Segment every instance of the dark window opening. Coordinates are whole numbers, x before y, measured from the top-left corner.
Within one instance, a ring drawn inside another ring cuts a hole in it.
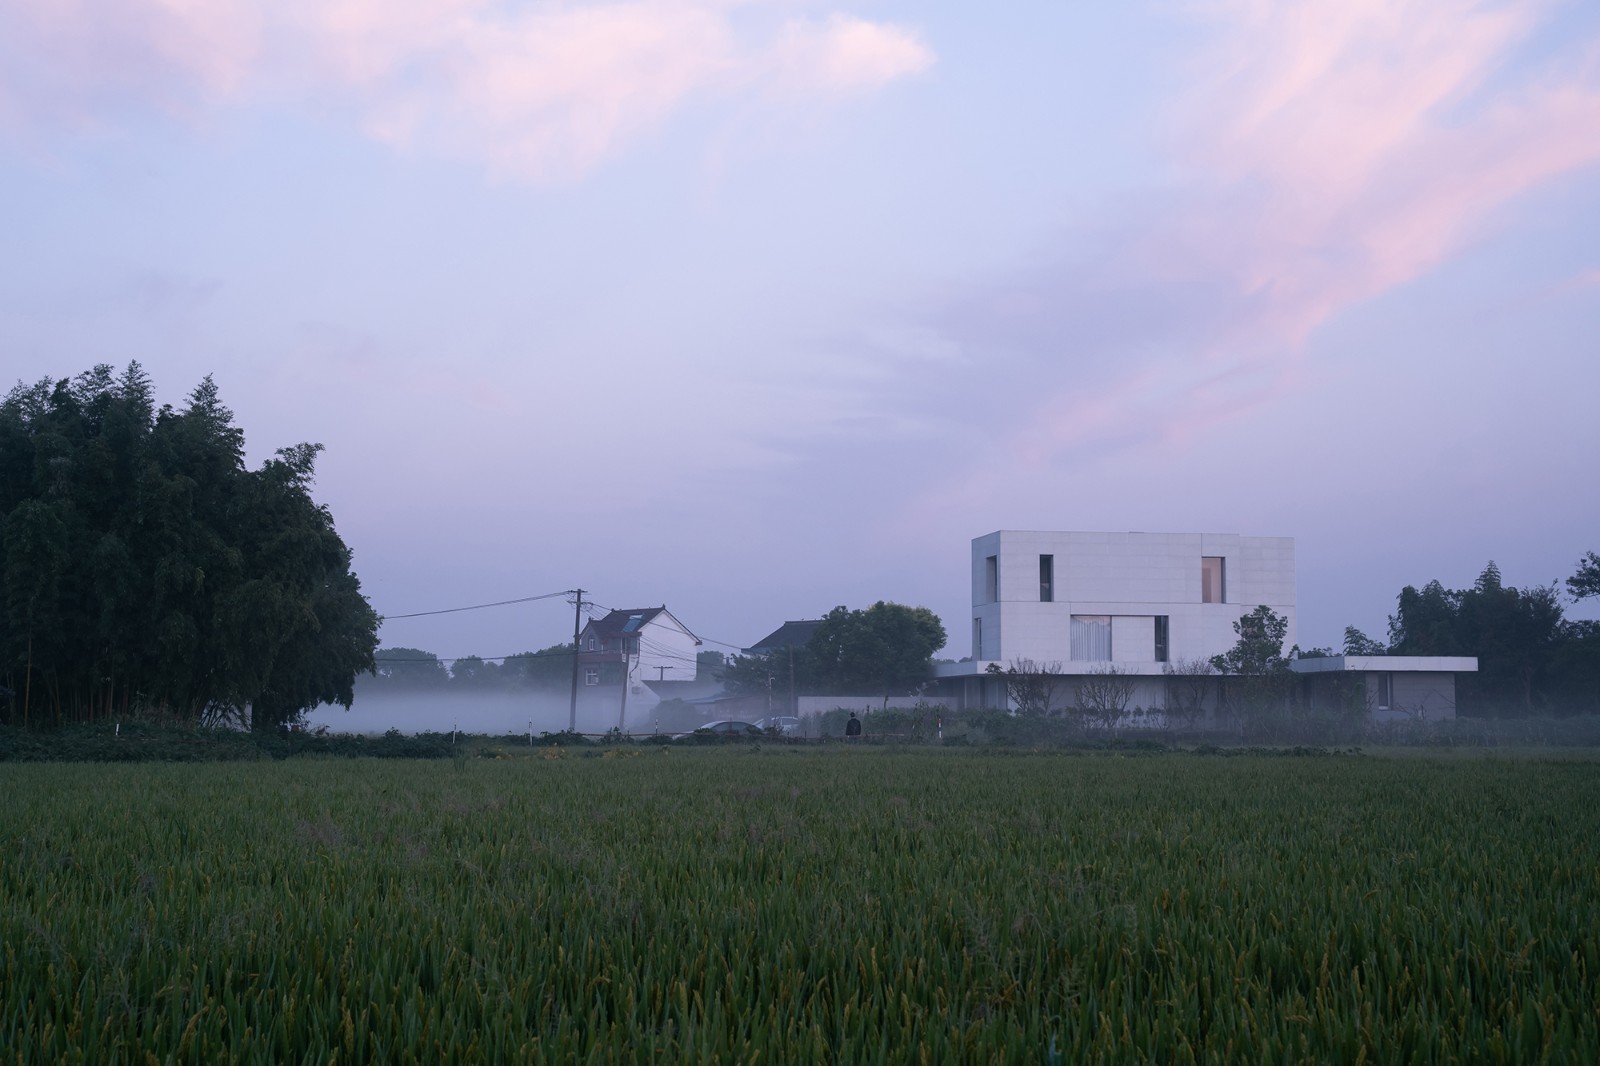
[[[1040,602],[1053,602],[1053,555],[1040,555],[1039,562]]]
[[[1165,663],[1169,661],[1170,654],[1169,633],[1169,616],[1154,616],[1154,653],[1156,662]]]

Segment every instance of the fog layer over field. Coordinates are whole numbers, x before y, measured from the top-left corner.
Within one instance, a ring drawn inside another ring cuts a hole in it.
[[[394,728],[406,733],[453,730],[492,735],[556,732],[567,729],[571,718],[569,695],[540,692],[495,692],[466,695],[453,692],[359,694],[349,711],[337,705],[321,705],[305,717],[311,727],[325,726],[336,732],[380,734]],[[580,699],[576,726],[580,732],[602,733],[618,725],[618,707]],[[653,716],[649,707],[636,714],[629,708],[628,730],[649,733],[653,728]]]

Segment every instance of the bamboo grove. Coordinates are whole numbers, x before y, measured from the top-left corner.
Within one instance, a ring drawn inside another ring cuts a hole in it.
[[[266,728],[320,702],[350,703],[354,676],[372,668],[378,619],[363,595],[329,511],[309,493],[320,445],[295,444],[251,471],[244,463],[244,437],[209,376],[193,390],[183,408],[155,407],[151,381],[136,362],[119,374],[103,364],[72,379],[16,385],[0,404],[0,682],[0,716],[12,725],[47,725],[134,713],[195,722],[240,721]]]

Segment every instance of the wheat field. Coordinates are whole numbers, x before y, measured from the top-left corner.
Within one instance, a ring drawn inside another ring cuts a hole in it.
[[[513,758],[422,761],[333,760],[197,765],[9,765],[0,776],[0,1054],[9,1062],[1243,1062],[1580,1062],[1600,1044],[1600,757],[1593,755],[1211,756],[766,747],[551,749]]]

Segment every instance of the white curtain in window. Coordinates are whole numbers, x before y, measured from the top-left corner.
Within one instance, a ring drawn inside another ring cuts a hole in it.
[[[1110,616],[1096,616],[1074,615],[1071,619],[1070,640],[1072,661],[1110,661],[1112,657],[1112,629]]]

